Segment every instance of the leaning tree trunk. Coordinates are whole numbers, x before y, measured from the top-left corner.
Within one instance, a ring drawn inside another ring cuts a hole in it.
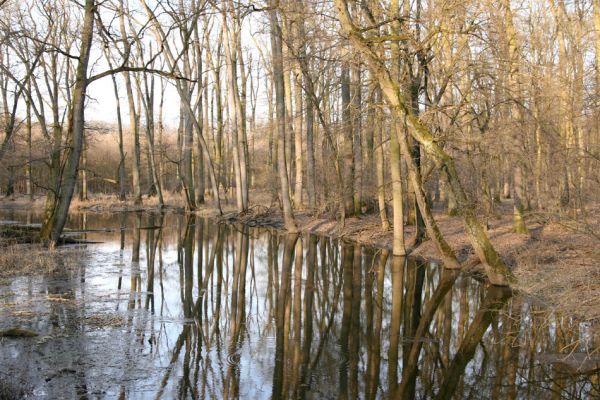
[[[87,71],[93,35],[95,0],[86,0],[80,50],[72,99],[72,105],[68,117],[69,124],[68,133],[70,144],[66,152],[66,163],[61,175],[57,199],[54,209],[49,218],[45,219],[41,231],[41,239],[52,249],[57,243],[65,225],[77,178],[79,163],[83,146],[84,130],[84,115],[86,92],[88,82]]]
[[[454,193],[465,224],[466,230],[475,251],[482,263],[490,282],[495,285],[509,285],[514,279],[513,275],[495,250],[477,219],[468,200],[458,176],[453,159],[437,144],[428,128],[412,113],[407,101],[401,92],[397,79],[392,78],[383,61],[371,47],[370,43],[364,38],[362,32],[354,23],[350,15],[346,0],[334,0],[338,15],[342,28],[348,36],[356,51],[360,52],[368,65],[374,79],[378,81],[385,97],[393,113],[398,119],[406,121],[406,125],[411,136],[420,143],[421,147],[437,161],[448,174],[450,187]]]

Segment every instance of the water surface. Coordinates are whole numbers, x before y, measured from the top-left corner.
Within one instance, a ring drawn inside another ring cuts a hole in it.
[[[384,251],[308,235],[282,235],[267,229],[219,224],[204,218],[172,214],[125,213],[107,214],[75,214],[68,223],[71,229],[87,231],[76,235],[97,243],[84,245],[78,266],[50,276],[21,277],[0,285],[0,330],[19,325],[39,333],[35,338],[0,340],[0,375],[31,385],[35,398],[187,398],[194,399],[217,398],[302,398],[313,399],[368,398],[575,399],[600,397],[600,341],[589,324],[556,314],[505,289],[487,287],[475,278],[419,260],[394,257]],[[37,216],[14,211],[2,211],[0,219],[31,223],[39,221]]]

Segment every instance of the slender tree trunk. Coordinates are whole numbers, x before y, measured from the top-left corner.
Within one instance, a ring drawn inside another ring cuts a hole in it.
[[[229,127],[231,132],[233,169],[235,182],[236,204],[238,212],[242,212],[247,209],[247,205],[245,195],[245,185],[244,178],[247,174],[241,170],[245,170],[246,166],[242,141],[240,137],[242,135],[241,128],[243,117],[238,106],[239,100],[239,92],[237,72],[237,54],[235,33],[230,30],[235,28],[229,28],[225,9],[223,12],[223,26],[227,70],[228,98],[229,106],[228,110],[229,114]],[[234,13],[234,10],[230,10],[229,13]]]
[[[133,162],[132,171],[133,189],[134,205],[142,205],[142,195],[140,178],[141,172],[141,159],[140,150],[139,127],[139,116],[136,109],[131,78],[129,72],[123,72],[129,109],[129,130],[133,137]],[[128,37],[125,25],[125,12],[123,0],[121,0],[119,13],[120,25],[120,31],[123,38]],[[126,38],[123,42],[124,46],[124,52],[128,55],[131,51],[129,42]]]
[[[353,153],[353,202],[354,214],[361,214],[362,200],[363,167],[362,148],[362,95],[361,66],[359,60],[355,59],[351,69],[352,104],[351,113],[352,111]]]
[[[294,204],[300,208],[302,205],[303,172],[302,134],[303,130],[302,118],[303,119],[302,79],[302,73],[296,61],[294,69],[294,81],[295,115],[294,120],[295,164],[295,177],[294,200]]]
[[[384,157],[384,142],[383,127],[381,121],[381,113],[374,111],[375,115],[373,120],[376,140],[375,149],[376,178],[377,186],[377,195],[380,219],[383,231],[388,231],[390,228],[390,223],[388,218],[385,197],[385,175],[384,166],[385,162]],[[403,253],[400,249],[404,248],[403,239],[403,223],[401,223],[402,233],[394,231],[394,245],[398,247],[399,253]],[[375,94],[374,98],[377,103],[381,101],[381,93],[378,87],[375,90]],[[396,233],[398,233],[398,243],[396,243]],[[396,150],[398,150],[397,143],[396,145]],[[396,156],[396,161],[399,159]],[[400,192],[400,199],[402,199]],[[395,204],[394,207],[399,206]],[[400,210],[402,206],[400,203]]]
[[[88,190],[87,173],[86,168],[87,170],[87,141],[84,134],[83,141],[81,159],[81,167],[79,171],[80,173],[79,197],[80,201],[88,201]]]
[[[164,125],[163,119],[164,111],[164,94],[165,90],[164,83],[163,79],[161,79],[161,89],[159,105],[158,128],[158,149],[159,155],[158,168],[158,172],[160,187],[167,191],[168,189],[165,185],[165,176],[166,172],[164,158],[164,145],[163,141]]]
[[[273,77],[275,92],[277,126],[278,140],[278,171],[280,182],[280,193],[283,210],[285,227],[290,232],[297,232],[298,230],[293,213],[290,199],[285,146],[286,134],[286,113],[283,62],[282,45],[282,35],[276,9],[269,10],[270,28],[270,34],[272,51]]]
[[[306,172],[307,180],[307,190],[309,206],[313,211],[316,207],[315,167],[315,158],[314,135],[314,109],[312,99],[308,96],[305,103],[306,113],[306,146],[307,174]]]
[[[455,168],[454,161],[434,140],[433,136],[427,127],[411,112],[404,97],[401,93],[397,80],[393,79],[383,62],[365,39],[352,20],[345,0],[334,0],[342,28],[348,36],[355,50],[362,54],[370,69],[374,79],[378,81],[385,97],[393,113],[398,119],[406,121],[406,125],[412,137],[419,142],[423,149],[435,159],[447,171],[452,189],[456,197],[463,216],[467,232],[476,253],[480,259],[492,284],[499,285],[507,285],[515,279],[512,274],[494,249],[471,208]]]
[[[344,175],[343,176],[343,192],[340,199],[344,203],[345,215],[354,215],[354,165],[353,142],[353,126],[351,105],[350,68],[348,61],[342,61],[341,80],[342,122],[343,139],[342,140],[343,144],[342,151],[344,161],[343,166]]]
[[[25,168],[26,182],[26,194],[32,201],[34,197],[33,185],[32,170],[32,127],[31,104],[29,98],[26,98],[26,125],[27,157],[27,163]]]
[[[520,61],[519,48],[509,0],[504,0],[506,33],[509,53],[508,58],[508,82],[513,96],[520,96],[519,67]],[[515,232],[527,235],[528,231],[523,218],[524,208],[523,204],[525,183],[523,173],[523,164],[518,154],[512,161],[513,165],[512,169],[513,177],[513,211],[514,209],[513,227]],[[520,148],[523,141],[523,119],[521,107],[514,98],[511,110],[511,115],[516,121],[518,125],[518,129],[514,129],[513,138],[513,151],[517,151]]]
[[[161,209],[164,205],[163,190],[159,178],[159,174],[156,160],[155,139],[154,108],[154,76],[150,80],[150,85],[148,85],[148,79],[145,73],[144,76],[145,98],[144,104],[146,117],[146,138],[148,150],[148,160],[151,183],[149,192],[152,193],[155,191],[159,199],[159,206]]]
[[[111,75],[111,80],[112,80],[116,103],[117,124],[118,132],[118,140],[119,152],[120,158],[118,168],[119,196],[119,200],[124,201],[126,200],[125,163],[125,156],[123,138],[123,131],[121,111],[120,101],[116,79],[115,75]]]
[[[392,125],[390,131],[390,167],[392,182],[393,231],[393,256],[402,256],[406,254],[404,232],[404,206],[402,182],[401,155],[401,151],[399,143],[399,139],[401,132],[399,131],[400,121],[397,117],[392,116]],[[392,41],[391,45],[391,49],[393,61],[392,68],[392,74],[398,79],[400,75],[400,51],[398,41]],[[391,5],[392,13],[392,17],[399,18],[399,7],[398,0],[392,0]],[[399,22],[395,21],[392,25],[394,33],[399,33],[400,27]]]

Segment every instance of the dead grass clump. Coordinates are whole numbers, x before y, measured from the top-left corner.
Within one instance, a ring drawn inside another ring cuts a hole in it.
[[[15,382],[14,377],[0,376],[0,400],[13,400],[26,398],[32,391],[31,387],[29,385],[22,382]]]
[[[40,245],[33,245],[13,244],[2,248],[2,252],[0,252],[0,278],[6,278],[21,275],[26,275],[49,274],[76,266],[81,257],[81,250],[75,250],[51,251]]]
[[[98,328],[115,327],[119,327],[125,325],[125,318],[119,315],[111,314],[95,314],[89,316],[85,318],[85,325],[92,326]]]
[[[34,243],[39,242],[39,228],[28,226],[17,225],[9,224],[0,224],[0,247],[4,247],[9,246],[14,244],[25,243]]]

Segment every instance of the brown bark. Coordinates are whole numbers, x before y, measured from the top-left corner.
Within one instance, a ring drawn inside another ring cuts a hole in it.
[[[374,78],[378,80],[384,95],[393,112],[399,119],[404,120],[411,136],[420,144],[422,148],[439,163],[448,175],[451,189],[454,193],[464,220],[466,230],[476,253],[484,266],[487,275],[492,284],[499,285],[507,285],[514,279],[511,272],[502,260],[492,245],[470,206],[456,170],[453,159],[437,144],[428,128],[413,114],[400,90],[397,80],[393,79],[382,60],[370,46],[352,20],[345,0],[334,0],[338,16],[343,29],[348,36],[356,51],[362,54],[369,67]]]
[[[87,69],[90,56],[93,35],[95,4],[95,0],[86,0],[84,19],[81,35],[81,43],[75,79],[75,86],[73,90],[72,104],[68,118],[69,122],[68,135],[70,145],[66,155],[66,164],[60,176],[60,184],[57,199],[53,211],[50,216],[44,220],[41,230],[41,239],[51,248],[55,246],[60,238],[66,221],[77,178],[80,159],[84,138],[84,114],[86,91],[88,83]]]

